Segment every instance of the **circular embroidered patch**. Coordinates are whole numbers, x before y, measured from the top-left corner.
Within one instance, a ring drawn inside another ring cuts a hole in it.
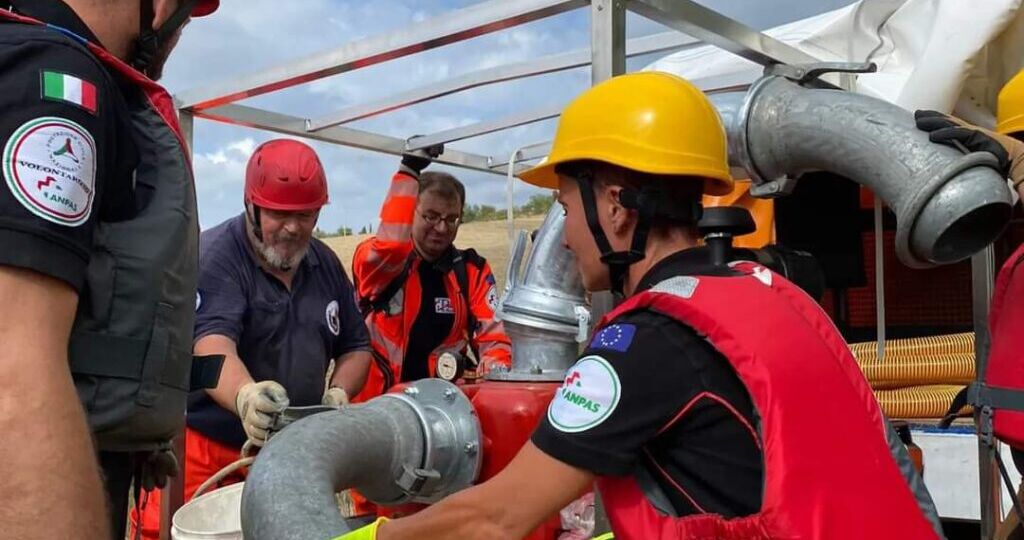
[[[7,142],[2,157],[3,174],[9,189],[23,206],[37,216],[53,223],[68,226],[79,226],[87,221],[91,213],[95,191],[96,165],[95,161],[96,149],[94,139],[88,131],[77,123],[58,117],[40,117],[27,122],[17,129]]]
[[[621,384],[616,372],[609,362],[600,356],[590,355],[581,359],[569,370],[561,388],[557,392],[548,409],[548,420],[557,429],[564,432],[573,433],[585,431],[598,425],[608,418],[615,409],[621,396]]]
[[[331,333],[336,336],[339,335],[340,331],[339,305],[336,300],[330,302],[327,307],[325,314],[328,327]]]
[[[486,300],[488,305],[492,311],[496,311],[498,307],[498,303],[499,299],[496,291],[496,287],[492,285],[489,289],[486,296]]]

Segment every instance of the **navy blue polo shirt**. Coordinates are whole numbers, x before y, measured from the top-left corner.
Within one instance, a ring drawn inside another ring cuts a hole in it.
[[[276,278],[262,269],[246,237],[244,213],[202,233],[200,243],[200,268],[194,336],[196,340],[207,335],[222,335],[236,342],[239,356],[255,381],[274,380],[285,386],[292,406],[319,405],[325,388],[325,376],[330,360],[352,351],[370,350],[368,333],[356,305],[353,287],[336,255],[321,241],[313,238],[309,250],[295,273],[290,291]],[[241,447],[246,438],[238,417],[215,403],[204,390],[190,395],[187,420],[188,426],[215,440],[234,447]]]

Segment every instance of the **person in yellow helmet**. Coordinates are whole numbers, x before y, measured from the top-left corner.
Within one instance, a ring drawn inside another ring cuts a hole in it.
[[[715,109],[701,91],[681,78],[655,71],[615,77],[584,92],[563,111],[549,159],[520,176],[530,184],[559,190],[558,200],[566,212],[564,243],[575,255],[587,291],[618,290],[627,300],[600,322],[588,347],[569,371],[532,437],[506,469],[493,478],[406,518],[376,523],[338,538],[346,540],[521,538],[597,482],[616,539],[759,538],[935,538],[937,532],[919,508],[887,443],[882,413],[841,336],[813,300],[784,278],[755,263],[716,264],[707,249],[697,246],[702,193],[723,194],[731,190],[724,129]],[[817,429],[839,425],[842,431]]]

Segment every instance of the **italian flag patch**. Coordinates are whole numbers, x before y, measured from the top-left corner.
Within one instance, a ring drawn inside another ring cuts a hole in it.
[[[47,100],[71,103],[85,109],[94,115],[97,111],[97,99],[96,86],[92,83],[74,76],[54,71],[44,71],[42,73],[42,97]]]

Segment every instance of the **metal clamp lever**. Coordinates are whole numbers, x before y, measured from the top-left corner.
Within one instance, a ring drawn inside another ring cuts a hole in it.
[[[838,89],[834,84],[819,80],[821,76],[830,73],[873,73],[877,71],[877,65],[873,62],[850,63],[846,62],[824,62],[792,65],[786,64],[773,64],[766,67],[764,72],[766,76],[772,75],[784,77],[802,85],[807,85],[819,87]]]
[[[401,476],[397,479],[396,483],[402,491],[408,495],[413,496],[417,495],[432,487],[441,480],[441,475],[437,470],[429,469],[415,468],[407,464],[403,466]]]

